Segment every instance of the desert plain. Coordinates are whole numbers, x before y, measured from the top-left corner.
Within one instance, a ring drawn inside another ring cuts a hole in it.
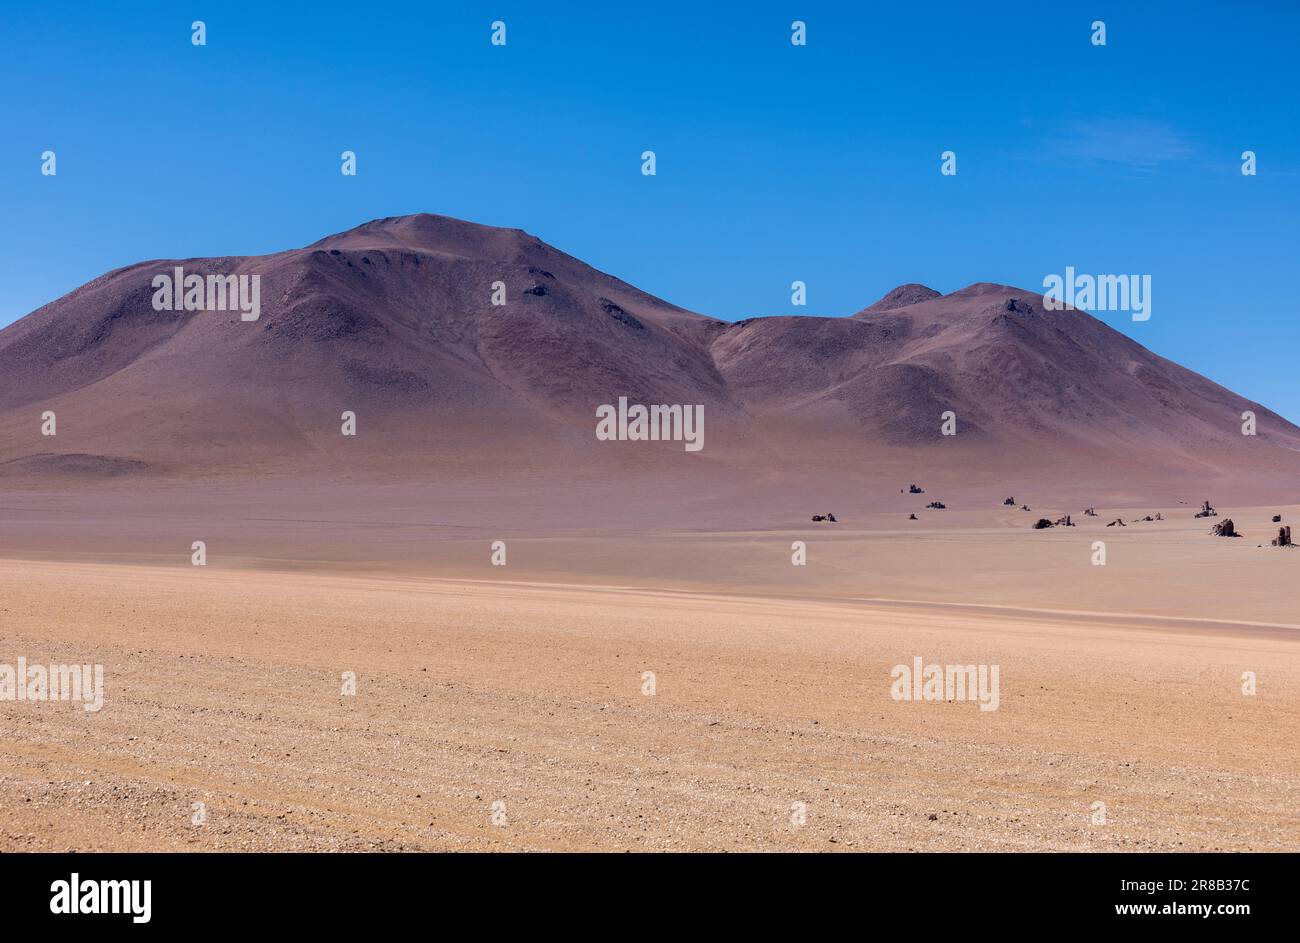
[[[1299,507],[1219,507],[1246,536],[1216,539],[1191,501],[1159,507],[1046,507],[1044,516],[1071,513],[1077,527],[1032,531],[1029,514],[978,492],[946,494],[946,510],[924,510],[921,494],[836,506],[837,525],[778,518],[749,531],[701,515],[707,526],[656,526],[656,514],[625,510],[606,526],[560,483],[535,485],[513,505],[486,485],[440,502],[390,492],[379,507],[299,486],[275,495],[162,488],[142,504],[132,491],[8,493],[0,552],[2,662],[103,664],[106,704],[94,713],[75,703],[0,702],[0,850],[414,850],[1293,851],[1300,847],[1300,630],[1289,598],[1300,554],[1268,547],[1274,513],[1292,520]],[[999,705],[894,700],[890,668],[919,656],[929,663],[999,665]],[[192,566],[190,539],[206,539],[208,564]],[[507,565],[491,564],[493,540],[506,543]],[[807,565],[791,565],[793,542],[805,542]],[[1106,542],[1107,565],[1092,564],[1096,540]],[[355,673],[355,694],[341,694],[344,672]],[[1254,673],[1255,694],[1243,694],[1243,673]]]

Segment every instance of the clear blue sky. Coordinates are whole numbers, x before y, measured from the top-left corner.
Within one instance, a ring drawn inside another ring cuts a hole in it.
[[[1300,237],[1300,5],[1290,2],[812,3],[371,3],[200,3],[5,4],[0,33],[0,326],[108,270],[140,259],[264,253],[301,245],[376,217],[426,211],[527,230],[567,252],[677,304],[724,319],[783,313],[849,315],[900,282],[920,281],[946,293],[978,280],[1038,289],[1048,272],[1151,273],[1154,316],[1143,324],[1116,313],[1104,319],[1151,348],[1300,421],[1300,312],[1295,287]],[[789,283],[808,283],[808,308],[790,308]],[[791,20],[808,22],[808,46],[789,44]],[[58,177],[40,176],[40,153],[57,151]],[[1240,153],[1258,152],[1259,176],[1241,176]],[[958,153],[958,176],[940,176],[940,152]],[[658,176],[640,175],[642,150],[658,152]],[[208,46],[190,45],[191,20],[207,22]],[[340,175],[339,153],[357,152],[358,176]],[[508,45],[489,44],[491,21],[506,20]],[[1106,21],[1108,45],[1091,45],[1091,22]]]

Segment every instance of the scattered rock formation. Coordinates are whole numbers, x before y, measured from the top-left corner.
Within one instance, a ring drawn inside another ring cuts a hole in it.
[[[909,520],[918,520],[918,519],[914,513],[910,513],[912,514],[909,514]]]
[[[1023,511],[1030,511],[1031,509],[1026,505],[1022,504],[1020,509]]]
[[[1211,533],[1216,536],[1227,537],[1238,537],[1243,536],[1236,531],[1232,519],[1226,519],[1214,525],[1213,525]]]
[[[1289,525],[1279,528],[1278,536],[1272,540],[1271,545],[1279,547],[1290,547],[1294,546],[1291,536],[1291,529]]]
[[[824,515],[813,515],[811,519],[814,522],[837,522],[837,520],[833,513],[828,513]]]
[[[945,509],[946,505],[939,501],[931,501],[927,506],[927,508],[938,509]]]
[[[1202,509],[1194,515],[1194,518],[1203,518],[1213,516],[1217,516],[1217,511],[1211,506],[1209,500],[1203,502]]]
[[[1097,516],[1097,512],[1096,512],[1094,507],[1090,506],[1083,512],[1085,516]]]
[[[919,494],[924,493],[924,489],[914,484],[909,484],[909,493],[915,494]]]
[[[1014,506],[1016,503],[1014,497],[1008,497],[1003,502],[1004,506]]]
[[[1277,523],[1281,522],[1281,515],[1277,514],[1272,517],[1272,522]]]
[[[1052,522],[1045,518],[1040,518],[1032,525],[1033,529],[1044,529],[1054,526]]]
[[[1127,526],[1121,517],[1111,522],[1106,525],[1107,527],[1118,526],[1122,527]]]
[[[1054,522],[1054,526],[1075,526],[1071,520],[1071,516],[1067,514]]]

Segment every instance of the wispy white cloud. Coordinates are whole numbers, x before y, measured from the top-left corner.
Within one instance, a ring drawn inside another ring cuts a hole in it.
[[[1142,172],[1153,171],[1166,164],[1191,159],[1196,151],[1194,144],[1184,133],[1169,123],[1137,117],[1108,117],[1086,120],[1071,120],[1043,140],[1040,156],[1048,159],[1102,165]]]

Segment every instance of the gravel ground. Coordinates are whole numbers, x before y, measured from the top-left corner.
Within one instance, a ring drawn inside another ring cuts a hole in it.
[[[1300,689],[1300,635],[1261,629],[1139,624],[1116,617],[1074,620],[1012,610],[979,612],[644,590],[148,567],[2,561],[0,663],[99,663],[105,668],[105,707],[93,713],[74,703],[0,701],[0,850],[1221,850],[1300,849],[1300,753],[1295,748]],[[989,712],[970,702],[904,702],[890,698],[890,668],[918,656],[929,662],[1000,665],[1000,707]],[[1240,676],[1255,670],[1260,693],[1243,697]],[[347,671],[356,672],[356,694],[339,693]],[[1093,823],[1096,802],[1105,802],[1105,823]]]

